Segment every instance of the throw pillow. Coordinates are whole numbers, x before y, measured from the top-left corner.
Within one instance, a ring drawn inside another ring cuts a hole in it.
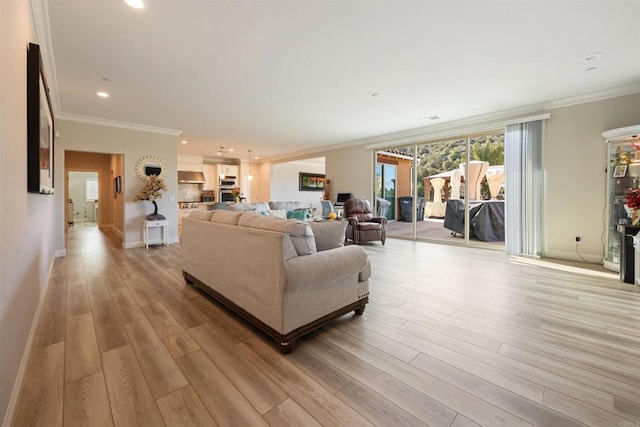
[[[270,213],[271,216],[282,219],[287,219],[287,211],[283,209],[278,209],[280,210],[271,210]]]
[[[287,212],[287,219],[294,219],[301,220],[303,221],[307,219],[307,211],[305,210],[291,210]]]
[[[252,215],[243,215],[240,219],[239,226],[275,231],[288,234],[297,255],[309,255],[317,252],[316,244],[312,229],[308,223],[297,220],[282,220],[272,216]]]
[[[344,245],[346,228],[348,223],[347,221],[318,221],[309,223],[315,237],[316,246],[318,251],[322,251],[341,247]]]

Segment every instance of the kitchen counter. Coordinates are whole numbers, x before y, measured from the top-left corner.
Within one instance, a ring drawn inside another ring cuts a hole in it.
[[[216,202],[202,202],[198,203],[198,209],[205,210],[213,210]]]

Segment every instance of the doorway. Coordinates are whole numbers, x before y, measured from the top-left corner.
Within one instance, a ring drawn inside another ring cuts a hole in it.
[[[68,191],[66,221],[69,226],[78,227],[97,227],[99,220],[99,175],[98,171],[68,171],[67,179],[68,185]]]
[[[92,227],[98,228],[102,232],[112,232],[115,239],[122,241],[124,226],[124,197],[126,186],[124,178],[124,155],[120,154],[82,152],[76,151],[65,151],[64,156],[65,178],[65,198],[66,202],[65,219],[65,230],[72,231]],[[84,236],[95,236],[97,233],[80,233]],[[76,234],[75,238],[80,238],[80,234]]]

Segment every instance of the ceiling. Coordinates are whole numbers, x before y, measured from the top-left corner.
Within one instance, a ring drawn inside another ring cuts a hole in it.
[[[121,0],[43,0],[44,22],[37,30],[44,52],[56,114],[61,118],[99,119],[182,131],[177,143],[179,153],[215,157],[219,147],[233,148],[240,158],[250,148],[257,157],[272,158],[380,135],[618,87],[637,87],[640,82],[640,1],[467,1],[227,0],[146,0],[143,10],[132,9]],[[598,52],[603,54],[588,62],[584,56]],[[111,95],[105,99],[95,96],[102,89]]]

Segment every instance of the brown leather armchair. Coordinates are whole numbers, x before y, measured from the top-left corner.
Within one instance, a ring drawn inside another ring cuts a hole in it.
[[[346,233],[346,238],[351,240],[356,244],[368,241],[381,241],[384,246],[386,238],[385,226],[388,220],[384,217],[378,216],[373,216],[370,203],[367,199],[350,199],[345,202],[343,215],[348,222]]]

